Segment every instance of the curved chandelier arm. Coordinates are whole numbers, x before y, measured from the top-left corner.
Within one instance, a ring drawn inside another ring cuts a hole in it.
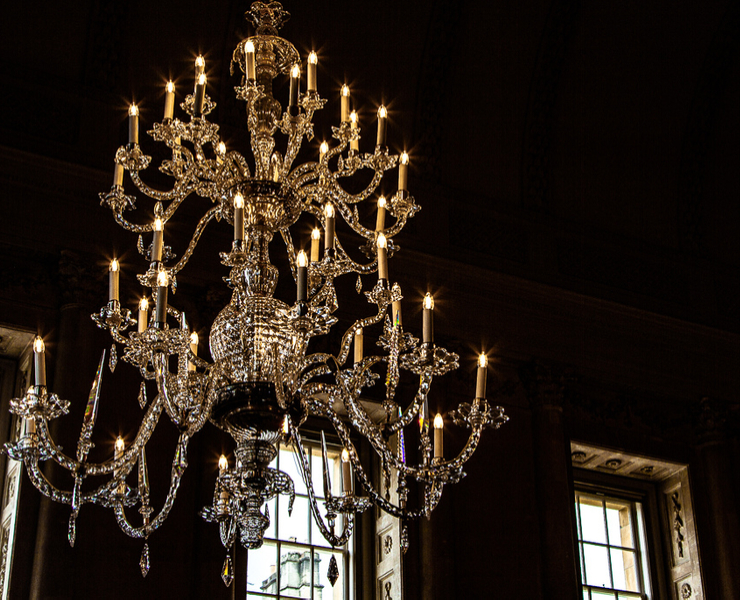
[[[396,433],[409,425],[420,412],[428,395],[433,377],[433,373],[431,369],[425,369],[420,375],[419,386],[414,401],[403,413],[397,420],[385,426],[385,431],[390,435]]]
[[[208,210],[200,220],[194,232],[190,242],[185,252],[181,258],[172,268],[172,273],[178,273],[184,267],[191,257],[205,229],[211,220],[219,214],[222,210],[221,205],[215,206]]]
[[[140,175],[140,171],[130,171],[130,177],[136,188],[143,194],[155,200],[162,202],[172,202],[163,216],[164,220],[170,218],[177,208],[182,202],[194,189],[192,182],[197,179],[192,175],[195,165],[190,163],[186,175],[177,179],[173,188],[168,191],[162,191],[152,188],[141,179]]]
[[[349,327],[343,336],[337,360],[338,364],[343,365],[347,361],[354,338],[355,333],[359,330],[367,328],[382,321],[387,311],[387,305],[379,305],[377,314],[372,316],[357,320],[354,324]],[[362,369],[367,370],[371,365]]]

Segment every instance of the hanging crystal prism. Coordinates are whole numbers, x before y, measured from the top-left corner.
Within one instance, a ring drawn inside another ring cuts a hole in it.
[[[222,570],[221,575],[224,584],[228,587],[230,586],[234,578],[232,559],[229,552],[227,553]]]
[[[74,547],[76,539],[76,514],[73,512],[70,516],[68,524],[68,540],[71,547]]]
[[[144,409],[147,403],[147,399],[146,386],[143,380],[140,385],[140,389],[138,397],[138,401],[141,409]]]
[[[117,365],[118,360],[116,344],[114,343],[111,347],[109,358],[109,367],[112,374],[114,372]]]
[[[150,565],[150,559],[148,543],[144,545],[139,563],[140,569],[141,569],[142,577],[146,577],[149,571]]]
[[[332,555],[330,560],[328,569],[327,573],[327,577],[333,587],[338,579],[339,575],[338,565],[336,559],[334,555]]]
[[[361,277],[358,273],[356,284],[356,290],[358,294],[361,293],[362,289],[362,282]]]

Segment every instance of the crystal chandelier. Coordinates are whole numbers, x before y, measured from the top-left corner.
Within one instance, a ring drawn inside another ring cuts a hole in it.
[[[48,422],[68,412],[69,403],[47,389],[43,339],[34,343],[35,383],[22,398],[11,400],[11,410],[25,422],[22,438],[4,448],[12,458],[23,461],[33,484],[47,497],[72,506],[68,532],[70,545],[75,543],[77,513],[86,502],[111,508],[120,527],[130,537],[147,539],[168,517],[188,462],[189,439],[209,421],[233,437],[235,465],[221,458],[211,506],[204,507],[202,517],[217,523],[227,555],[226,571],[236,539],[247,549],[260,548],[270,519],[265,503],[278,494],[286,494],[292,507],[295,486],[288,474],[270,467],[280,442],[293,445],[315,522],[332,546],[345,545],[352,531],[355,515],[374,505],[402,520],[428,516],[440,500],[444,485],[458,482],[486,427],[497,428],[508,420],[502,408],[485,401],[486,357],[480,356],[475,398],[449,414],[447,419],[470,430],[469,438],[456,458],[444,458],[442,415],[430,422],[427,398],[433,378],[458,367],[458,356],[436,345],[433,338],[433,299],[428,293],[423,302],[423,334],[421,342],[403,329],[400,312],[401,288],[389,278],[388,259],[397,249],[392,240],[419,208],[407,190],[408,154],[390,155],[386,143],[386,108],[378,107],[376,144],[372,154],[358,151],[361,129],[346,85],[341,88],[341,123],[332,129],[333,144],[321,143],[317,159],[293,166],[304,140],[313,140],[313,114],[327,103],[317,93],[317,54],[311,51],[306,62],[306,92],[300,93],[302,62],[297,49],[277,33],[289,15],[278,2],[255,2],[247,13],[257,33],[237,44],[230,69],[243,72],[235,95],[246,103],[247,125],[251,138],[251,157],[227,149],[208,117],[215,105],[208,95],[204,60],[197,57],[194,91],[180,104],[188,118],[175,118],[173,82],[166,87],[164,118],[147,133],[172,151],[158,169],[174,181],[167,192],[152,188],[140,177],[151,161],[139,145],[139,115],[135,104],[129,109],[129,143],[116,151],[114,185],[99,197],[121,227],[139,234],[138,249],[149,265],[137,278],[146,291],[135,320],[119,299],[119,263],[114,259],[109,270],[109,301],[92,319],[114,339],[107,362],[104,351],[91,389],[75,456],[65,454],[50,436]],[[214,220],[230,223],[234,231],[232,248],[220,256],[233,297],[213,321],[209,338],[212,363],[198,356],[198,340],[181,312],[167,301],[207,226]],[[142,378],[139,400],[145,412],[134,440],[126,445],[119,437],[113,458],[99,463],[88,460],[104,368],[116,369],[118,343],[124,350],[122,359],[138,368]],[[342,494],[332,494],[325,440],[322,431],[324,518],[318,505],[311,471],[299,430],[309,415],[331,427],[342,446]],[[358,293],[364,277],[376,280],[366,295],[370,315],[351,323],[334,354],[310,351],[311,338],[327,335],[335,324],[338,305],[334,279],[356,273]],[[180,431],[166,500],[156,512],[150,500],[145,447],[164,412]],[[213,202],[198,223],[185,251],[178,261],[164,241],[167,224],[184,201],[195,195]],[[269,247],[279,234],[297,290],[291,305],[274,297],[279,270],[270,262]],[[398,189],[389,199],[379,197],[374,228],[362,224],[359,206],[375,198],[386,171],[398,171]],[[137,198],[124,192],[123,179],[126,170],[138,192],[154,201],[154,222],[136,223],[126,215],[136,209]],[[381,478],[379,487],[369,477],[352,441],[364,437],[379,458]],[[353,260],[334,232],[338,216],[362,243],[367,262]],[[71,490],[56,489],[41,471],[40,462],[51,460],[72,474]],[[362,393],[384,377],[380,417],[372,418]],[[406,461],[403,432],[409,426],[419,427],[419,461]],[[403,370],[419,377],[415,396],[401,402],[395,397]],[[360,193],[349,193],[341,182],[364,170],[372,180]],[[289,76],[289,99],[285,111],[273,94],[273,79]],[[306,222],[316,223],[307,253],[294,240],[295,231]],[[364,353],[364,330],[378,333],[378,354]],[[105,484],[82,489],[86,478],[104,477]],[[409,502],[411,481],[422,490],[418,502]],[[155,382],[157,395],[148,403],[145,381]],[[144,576],[150,567],[146,542],[140,563]],[[126,510],[139,509],[140,525],[132,525]],[[127,482],[131,472],[138,471],[137,484],[131,488]]]

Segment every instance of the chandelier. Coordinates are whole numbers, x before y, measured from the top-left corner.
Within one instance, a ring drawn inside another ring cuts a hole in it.
[[[443,444],[444,418],[438,414],[431,425],[427,398],[433,378],[458,367],[458,356],[435,344],[433,333],[433,298],[424,297],[422,341],[403,329],[400,306],[402,288],[389,277],[388,259],[397,251],[393,239],[419,209],[407,188],[409,154],[391,155],[386,144],[387,110],[378,107],[374,152],[359,151],[361,129],[346,84],[340,90],[341,123],[332,128],[333,143],[322,142],[316,159],[294,166],[304,139],[313,140],[313,114],[327,103],[317,92],[317,54],[311,51],[306,62],[306,91],[301,94],[302,60],[295,47],[277,34],[289,15],[278,2],[254,2],[247,14],[257,33],[237,44],[230,69],[243,73],[235,95],[245,103],[252,156],[227,149],[209,115],[216,105],[208,95],[204,58],[195,60],[195,90],[180,104],[187,118],[174,116],[175,85],[167,83],[163,121],[154,124],[150,136],[170,149],[158,169],[173,181],[169,190],[158,190],[143,181],[141,174],[152,162],[139,145],[139,112],[134,104],[129,109],[129,142],[116,151],[113,187],[99,196],[120,226],[138,235],[138,249],[149,267],[137,277],[145,292],[135,319],[119,298],[119,262],[114,258],[109,269],[109,301],[93,318],[98,326],[109,331],[114,341],[107,359],[104,350],[88,399],[75,456],[67,454],[50,437],[49,422],[68,412],[69,403],[46,388],[44,341],[39,336],[34,342],[35,382],[23,397],[11,400],[11,411],[24,420],[23,435],[4,449],[12,458],[23,461],[33,485],[51,499],[71,506],[67,539],[74,546],[78,513],[85,503],[109,507],[126,535],[145,540],[140,565],[144,577],[149,569],[148,537],[164,522],[171,509],[188,462],[189,439],[209,422],[228,433],[234,441],[235,465],[221,457],[211,505],[201,510],[202,517],[217,524],[227,554],[222,575],[228,586],[232,579],[231,551],[237,540],[247,549],[259,548],[270,521],[265,503],[280,493],[295,498],[294,483],[287,474],[270,466],[280,443],[292,444],[316,524],[331,546],[344,546],[352,532],[355,515],[374,505],[402,520],[428,516],[440,500],[445,485],[458,482],[486,427],[498,428],[508,420],[502,408],[486,402],[486,356],[480,355],[475,398],[449,414],[447,420],[471,430],[467,441],[457,457],[445,458]],[[206,228],[213,220],[233,225],[233,244],[220,255],[233,296],[211,325],[209,340],[212,363],[198,355],[198,340],[183,314],[168,299]],[[122,359],[140,370],[139,401],[145,412],[135,437],[129,444],[118,438],[113,457],[101,463],[88,460],[99,403],[101,378],[106,366],[113,372],[118,361],[117,344],[123,348]],[[370,277],[374,285],[365,294],[369,315],[350,324],[334,354],[310,350],[313,337],[326,336],[337,322],[338,301],[334,280],[348,274],[357,274],[357,292]],[[146,446],[163,413],[179,430],[166,500],[157,510],[151,505]],[[326,423],[342,446],[342,494],[332,494],[325,438],[322,430],[323,477],[313,477],[299,430],[309,416]],[[208,198],[212,204],[199,221],[180,260],[164,242],[168,222],[188,197]],[[296,287],[295,302],[287,303],[274,296],[279,269],[270,262],[269,248],[279,237]],[[390,198],[378,197],[374,228],[362,223],[360,205],[374,202],[385,173],[397,171],[398,189]],[[125,171],[138,192],[153,201],[154,222],[136,223],[126,215],[135,211],[138,199],[123,189]],[[364,437],[379,459],[381,478],[378,486],[369,476],[352,441]],[[362,244],[365,262],[352,259],[334,230],[339,217]],[[73,476],[69,490],[55,488],[40,469],[43,461],[53,461]],[[419,427],[419,461],[407,461],[403,430]],[[396,398],[402,371],[419,377],[415,395],[403,401]],[[285,109],[273,95],[273,79],[289,77],[289,97]],[[380,380],[383,387],[379,409],[371,412],[363,393]],[[351,194],[342,183],[364,170],[371,182],[361,191]],[[365,353],[364,331],[376,331],[378,354]],[[325,515],[320,512],[313,481],[322,480]],[[315,226],[307,244],[295,233],[308,223]],[[146,381],[156,384],[157,395],[148,402]],[[409,501],[411,481],[420,491],[418,501]],[[103,477],[104,484],[83,486],[86,479]],[[401,547],[408,548],[408,535],[404,525]],[[130,473],[137,472],[136,485],[129,485]],[[138,509],[137,525],[128,519]]]

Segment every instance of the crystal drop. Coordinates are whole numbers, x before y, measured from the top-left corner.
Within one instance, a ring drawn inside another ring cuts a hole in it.
[[[112,344],[109,359],[109,367],[111,372],[114,373],[118,361],[116,345]]]
[[[76,539],[76,518],[74,512],[70,516],[68,526],[68,540],[71,547],[74,547]]]
[[[361,293],[362,289],[362,283],[361,276],[358,274],[356,285],[356,290],[358,294]]]
[[[139,563],[139,564],[143,578],[148,574],[150,566],[150,562],[148,542],[144,545]]]
[[[327,577],[333,587],[338,579],[339,575],[338,565],[336,559],[334,555],[332,555],[330,560],[328,569],[327,573]]]
[[[222,570],[221,575],[224,584],[228,587],[230,586],[234,578],[232,560],[230,554],[227,553]]]
[[[145,382],[141,381],[140,388],[138,399],[139,404],[142,409],[146,406],[147,400],[147,396]]]

